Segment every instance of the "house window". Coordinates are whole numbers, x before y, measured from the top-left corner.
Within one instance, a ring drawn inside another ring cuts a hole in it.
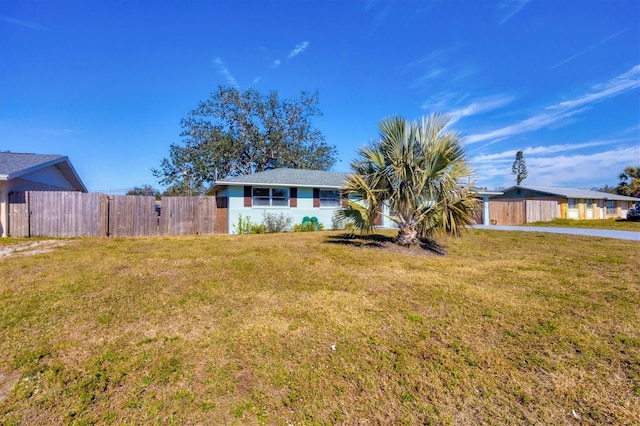
[[[617,210],[615,201],[611,200],[607,200],[606,203],[606,214],[609,216],[617,215]]]
[[[254,187],[252,190],[253,206],[283,206],[288,207],[289,203],[288,188],[264,188]]]
[[[325,190],[321,189],[319,192],[320,204],[321,207],[339,207],[341,204],[341,198],[339,190]]]
[[[577,199],[572,198],[568,198],[568,208],[571,209],[576,209],[577,207]]]

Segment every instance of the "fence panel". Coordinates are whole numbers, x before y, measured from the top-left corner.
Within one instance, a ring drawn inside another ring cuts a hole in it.
[[[108,236],[119,237],[130,236],[214,234],[227,232],[227,198],[205,197],[165,197],[161,202],[160,215],[156,206],[155,198],[151,196],[106,195],[98,193],[88,193],[57,191],[29,191],[9,194],[9,235],[13,237],[45,237]]]
[[[109,228],[109,236],[119,237],[128,236],[149,236],[158,234],[158,216],[156,208],[155,197],[151,196],[115,195],[109,197],[109,212],[108,216]]]
[[[525,205],[526,216],[526,223],[539,222],[546,222],[551,221],[556,218],[560,217],[560,208],[558,202],[554,200],[525,200],[526,206]]]
[[[9,218],[8,235],[12,237],[21,238],[29,237],[29,213],[28,194],[25,192],[11,192],[9,195]]]
[[[215,234],[219,228],[217,215],[218,211],[217,203],[215,197],[164,197],[161,202],[161,209],[159,231],[160,235],[174,235]]]
[[[520,225],[524,223],[525,217],[525,205],[523,200],[492,200],[490,207],[490,223],[494,225]]]
[[[88,193],[57,191],[28,191],[26,195],[29,212],[29,236],[34,237],[52,236],[56,237],[101,236],[106,234],[106,217],[105,213],[107,200],[105,195],[97,193]]]

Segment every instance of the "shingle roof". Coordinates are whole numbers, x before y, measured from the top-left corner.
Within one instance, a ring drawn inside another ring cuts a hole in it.
[[[55,154],[32,154],[5,152],[0,152],[0,178],[4,177],[7,180],[29,172],[33,169],[40,168],[65,158],[64,156]]]
[[[219,186],[238,185],[276,185],[285,186],[308,187],[341,188],[345,179],[349,173],[343,172],[334,172],[326,171],[280,168],[257,173],[229,178],[217,181],[212,189]]]
[[[602,199],[626,201],[640,201],[640,198],[631,197],[615,194],[591,190],[576,189],[568,188],[562,188],[539,186],[515,186],[504,191],[505,193],[513,189],[521,188],[553,195],[559,195],[567,198],[590,199]]]
[[[68,157],[56,154],[38,154],[24,153],[0,152],[0,180],[5,180],[14,179],[32,172],[51,166],[56,166],[69,182],[76,188],[87,193],[86,187],[77,174]]]

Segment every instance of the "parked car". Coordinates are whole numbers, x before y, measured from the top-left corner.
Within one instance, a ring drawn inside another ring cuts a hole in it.
[[[628,210],[627,215],[627,220],[632,221],[640,221],[640,203],[637,203],[634,207]]]

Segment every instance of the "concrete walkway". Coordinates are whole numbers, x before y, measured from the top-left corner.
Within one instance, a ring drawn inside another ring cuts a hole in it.
[[[596,229],[576,228],[535,227],[533,226],[510,226],[488,225],[477,225],[473,228],[482,229],[504,231],[542,232],[553,233],[571,234],[575,235],[590,236],[628,240],[631,240],[640,242],[640,232]]]

